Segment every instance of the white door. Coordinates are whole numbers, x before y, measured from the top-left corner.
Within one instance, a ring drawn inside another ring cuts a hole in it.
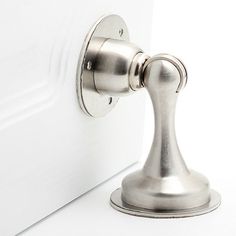
[[[88,0],[42,0],[38,1],[26,0],[0,0],[0,7],[0,154],[0,235],[8,236],[18,233],[100,183],[138,160],[141,150],[144,104],[142,92],[128,98],[121,99],[113,110],[105,118],[94,119],[85,115],[79,105],[76,92],[76,73],[80,50],[87,32],[98,18],[105,14],[113,13],[121,15],[125,20],[129,28],[131,40],[147,51],[149,46],[152,9],[152,1],[112,0],[102,0],[98,1]]]

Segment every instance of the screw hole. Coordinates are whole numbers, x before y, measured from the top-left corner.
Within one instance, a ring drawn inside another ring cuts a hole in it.
[[[120,37],[122,37],[124,32],[123,28],[121,28],[120,30],[119,28],[119,33]]]
[[[111,96],[109,99],[109,104],[108,102],[109,106],[111,104],[113,100]]]
[[[87,63],[87,70],[91,70],[92,68],[92,63],[93,62],[89,61]]]

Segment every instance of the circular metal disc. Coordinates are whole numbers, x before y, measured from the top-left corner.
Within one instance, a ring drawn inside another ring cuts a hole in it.
[[[110,15],[101,18],[92,28],[86,37],[84,44],[82,48],[79,62],[77,72],[77,93],[79,100],[81,106],[84,112],[89,115],[95,117],[99,117],[103,116],[112,110],[118,101],[118,97],[105,96],[98,93],[95,87],[93,76],[93,68],[95,61],[95,56],[106,39],[117,39],[122,40],[129,41],[129,36],[127,27],[124,21],[120,16],[116,15]]]
[[[211,191],[210,201],[206,204],[202,206],[190,209],[183,209],[171,211],[169,210],[152,210],[135,207],[128,204],[121,200],[121,189],[119,188],[112,193],[110,201],[112,207],[117,210],[124,213],[132,215],[145,217],[154,218],[175,218],[190,217],[205,214],[214,210],[218,207],[219,207],[221,200],[220,196],[216,191],[212,190]]]

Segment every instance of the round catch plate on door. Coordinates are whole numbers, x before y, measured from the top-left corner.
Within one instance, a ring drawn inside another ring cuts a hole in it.
[[[118,101],[118,97],[105,96],[98,93],[95,87],[93,75],[93,71],[96,55],[103,43],[108,39],[115,39],[129,41],[128,29],[124,21],[120,16],[116,15],[111,15],[100,18],[96,23],[89,32],[85,39],[85,41],[81,51],[80,58],[78,65],[77,74],[77,93],[81,107],[85,113],[93,117],[101,117],[105,115],[112,110]]]

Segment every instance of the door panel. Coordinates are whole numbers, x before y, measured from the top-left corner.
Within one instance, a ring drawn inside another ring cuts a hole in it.
[[[79,105],[76,92],[76,73],[80,50],[87,32],[97,19],[105,14],[112,13],[121,15],[127,23],[132,41],[139,45],[147,52],[149,43],[152,4],[141,1],[134,6],[134,1],[121,0],[117,1],[104,0],[98,1],[59,0],[24,1],[10,0],[6,1],[2,0],[0,4],[0,26],[1,30],[0,57],[0,210],[0,235],[13,235],[38,221],[138,160],[141,152],[144,99],[142,92],[130,97],[121,99],[111,113],[102,118],[94,119],[85,115]]]

